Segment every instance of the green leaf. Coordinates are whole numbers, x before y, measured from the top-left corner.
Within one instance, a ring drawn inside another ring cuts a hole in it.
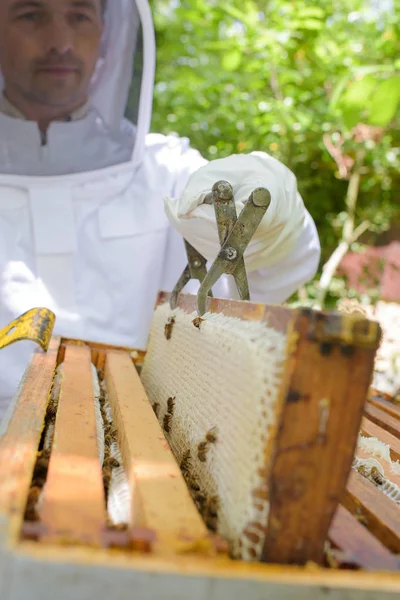
[[[359,123],[361,119],[360,114],[360,110],[357,108],[350,107],[346,107],[343,111],[343,120],[345,125],[347,129],[351,130],[354,127]]]
[[[369,123],[372,125],[380,126],[384,127],[388,125],[395,115],[399,106],[400,98],[400,76],[394,76],[380,83],[373,95],[371,100],[369,118]]]
[[[248,16],[246,12],[241,11],[238,9],[228,4],[223,4],[225,5],[218,6],[218,8],[232,17],[242,22],[252,28],[254,24],[252,19]]]
[[[234,71],[238,68],[240,64],[242,59],[242,53],[238,50],[233,50],[224,54],[222,61],[222,66],[225,71]]]
[[[297,14],[300,18],[307,17],[312,17],[322,19],[325,17],[325,13],[323,9],[316,7],[302,7]]]
[[[330,102],[330,108],[334,110],[337,106],[342,95],[344,89],[349,79],[349,74],[346,74],[339,79],[335,87],[334,88]]]
[[[377,85],[377,79],[371,75],[367,75],[361,79],[352,82],[343,95],[339,103],[351,107],[357,107],[361,109],[364,107]]]

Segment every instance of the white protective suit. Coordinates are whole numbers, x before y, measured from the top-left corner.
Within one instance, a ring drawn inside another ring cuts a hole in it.
[[[155,45],[152,19],[147,0],[112,0],[109,4],[101,56],[92,84],[90,113],[80,121],[51,123],[46,146],[42,146],[37,124],[0,114],[0,328],[28,309],[37,306],[47,306],[57,314],[55,334],[145,349],[157,292],[161,289],[172,289],[186,263],[182,234],[209,259],[214,259],[219,249],[217,230],[212,206],[201,205],[202,199],[217,179],[228,179],[233,185],[240,210],[252,189],[260,185],[268,187],[272,194],[272,204],[246,256],[252,298],[271,303],[282,302],[302,284],[314,276],[318,264],[320,248],[315,226],[298,193],[294,176],[280,163],[263,153],[235,156],[208,164],[183,138],[149,134],[151,115],[155,58]],[[28,363],[33,344],[23,342],[0,351],[0,419]],[[223,280],[214,291],[219,296],[233,295],[229,281]],[[131,84],[137,107],[130,104],[128,113],[132,123],[124,118]]]

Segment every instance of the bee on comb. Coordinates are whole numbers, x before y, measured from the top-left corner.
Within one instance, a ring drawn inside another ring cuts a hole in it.
[[[170,424],[172,416],[172,415],[168,413],[164,415],[163,422],[163,426],[164,430],[168,433],[170,432]]]
[[[218,428],[214,427],[208,431],[205,437],[206,441],[212,444],[216,443],[218,438],[217,435],[217,429]]]
[[[173,416],[174,412],[175,401],[175,397],[169,397],[167,401],[167,410],[170,415]]]
[[[212,496],[209,496],[207,500],[206,511],[207,511],[207,515],[212,518],[217,518],[218,516],[219,501],[219,497],[216,495]]]
[[[209,450],[209,446],[207,441],[203,441],[198,444],[197,451],[197,455],[198,459],[202,462],[206,462],[206,456]]]
[[[119,461],[115,458],[111,456],[109,456],[104,460],[103,465],[105,467],[116,468],[120,467],[120,465]]]
[[[194,477],[193,476],[189,479],[188,484],[189,486],[192,491],[200,492],[200,487]]]
[[[201,325],[201,323],[206,319],[204,319],[200,317],[197,317],[192,320],[192,324],[197,328],[200,329]]]
[[[183,455],[182,458],[180,465],[181,472],[182,472],[184,476],[186,476],[190,473],[191,467],[191,454],[190,450],[186,450]]]
[[[51,420],[52,420],[55,418],[57,411],[58,405],[58,401],[52,400],[51,399],[48,405],[46,413],[46,417]]]
[[[165,325],[164,330],[164,334],[166,339],[169,340],[171,339],[173,329],[175,322],[175,317],[170,317]]]

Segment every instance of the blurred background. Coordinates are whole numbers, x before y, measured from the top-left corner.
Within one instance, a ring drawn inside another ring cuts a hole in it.
[[[152,0],[158,47],[157,75],[152,131],[185,136],[207,159],[256,150],[263,150],[285,163],[296,174],[300,192],[318,227],[322,248],[320,271],[316,279],[291,299],[291,303],[333,307],[353,302],[373,307],[381,300],[400,301],[400,0],[321,0],[317,3],[298,0]]]

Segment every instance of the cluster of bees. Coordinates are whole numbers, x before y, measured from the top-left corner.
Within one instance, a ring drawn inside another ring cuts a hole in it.
[[[208,453],[210,449],[211,445],[215,444],[217,441],[217,433],[216,426],[207,432],[204,440],[199,443],[197,447],[197,455],[198,459],[202,462],[206,462]]]
[[[370,480],[377,485],[383,485],[384,481],[384,479],[382,475],[377,467],[373,467],[369,469],[362,465],[361,464],[358,468],[357,466],[357,471],[363,476]]]
[[[38,502],[47,478],[47,474],[49,465],[51,451],[48,449],[43,449],[39,451],[35,465],[31,484],[28,496],[25,512],[25,520],[32,521],[37,521],[39,518],[37,511]],[[46,437],[45,434],[50,431],[50,427],[54,426],[58,407],[58,396],[51,394],[47,408],[45,418],[44,432],[43,439]]]
[[[180,468],[195,503],[207,527],[212,531],[216,532],[218,527],[218,516],[219,498],[215,495],[208,495],[202,492],[192,469],[192,458],[190,448],[184,452],[180,464]],[[206,462],[208,453],[212,445],[217,442],[217,428],[213,426],[206,434],[204,438],[197,446],[196,453],[197,459],[201,462]],[[171,421],[174,414],[176,397],[169,397],[167,401],[167,410],[163,418],[163,429],[169,434],[171,430]],[[153,410],[158,420],[160,415],[160,403],[155,401],[152,405]]]
[[[194,501],[207,527],[212,531],[216,532],[218,528],[218,517],[219,499],[217,495],[208,495],[202,491],[193,472],[192,465],[191,451],[188,448],[183,454],[180,466],[181,471],[189,488]],[[217,443],[217,432],[216,428],[212,428],[207,433],[204,440],[199,443],[197,447],[197,457],[201,462],[205,462],[207,458],[207,454],[212,444]]]
[[[164,430],[168,433],[170,432],[171,422],[171,420],[174,414],[175,401],[175,397],[169,397],[167,401],[167,411],[163,419],[163,426]]]
[[[171,420],[174,414],[175,401],[175,397],[169,397],[167,403],[167,411],[164,416],[163,421],[163,427],[166,432],[169,433],[171,429]],[[159,419],[160,405],[158,402],[154,402],[152,405],[153,410],[158,420]]]
[[[111,456],[111,447],[113,443],[117,441],[117,431],[108,418],[106,408],[105,409],[106,399],[103,393],[101,394],[99,400],[100,408],[104,429],[104,458],[102,467],[103,479],[103,483],[105,498],[107,498],[112,474],[112,469],[121,466],[118,460]]]
[[[32,521],[36,521],[40,519],[37,512],[37,505],[44,486],[46,481],[50,457],[50,450],[42,450],[39,454],[35,465],[31,485],[28,496],[25,512],[25,520]]]
[[[217,495],[208,495],[203,493],[192,470],[191,453],[189,449],[184,452],[180,465],[180,468],[190,491],[193,499],[207,527],[212,531],[216,532],[218,528],[218,517],[219,499]]]

